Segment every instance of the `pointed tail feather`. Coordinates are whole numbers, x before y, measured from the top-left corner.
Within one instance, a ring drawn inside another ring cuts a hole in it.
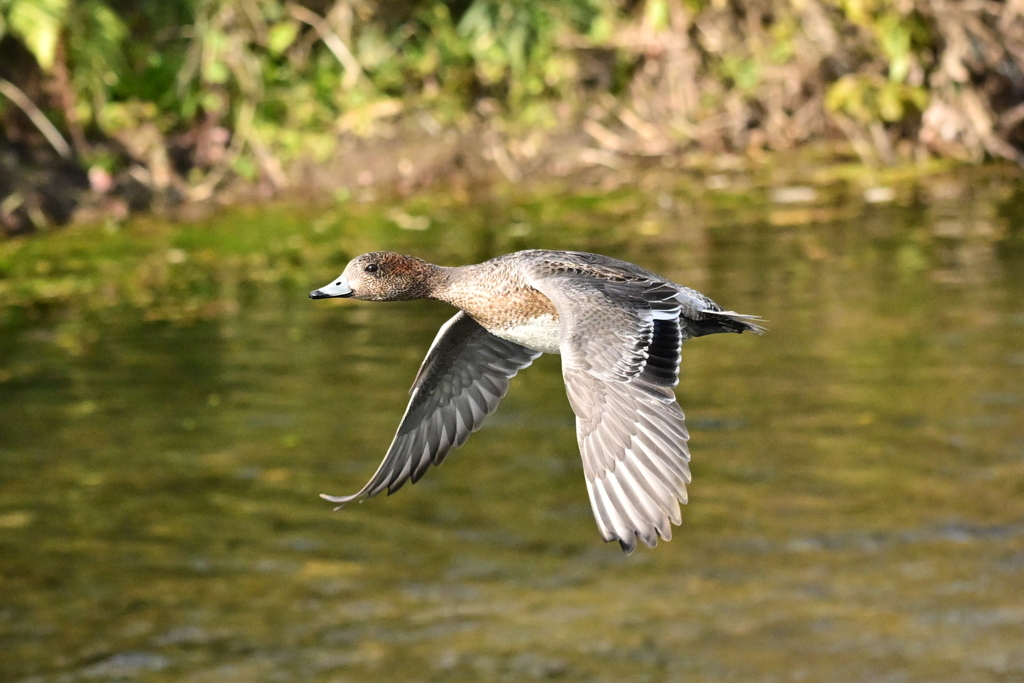
[[[706,309],[699,312],[705,317],[699,320],[687,318],[682,319],[688,332],[695,337],[718,333],[740,333],[748,331],[758,335],[764,335],[768,330],[758,323],[765,322],[761,317],[754,315],[742,314],[732,311],[719,311]]]

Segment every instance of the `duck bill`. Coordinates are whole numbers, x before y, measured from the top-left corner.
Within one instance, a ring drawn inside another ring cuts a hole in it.
[[[346,278],[342,277],[335,281],[319,289],[312,291],[309,295],[311,299],[342,298],[352,297],[354,293],[348,283]]]

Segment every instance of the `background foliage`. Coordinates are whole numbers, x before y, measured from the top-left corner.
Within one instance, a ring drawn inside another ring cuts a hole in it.
[[[0,143],[23,157],[58,152],[91,171],[93,189],[132,182],[157,195],[206,199],[231,176],[259,180],[274,190],[289,184],[294,160],[330,160],[344,137],[388,136],[395,121],[416,121],[427,133],[482,125],[498,135],[491,157],[506,175],[516,180],[515,165],[536,151],[509,143],[533,130],[550,134],[584,131],[592,163],[614,164],[614,158],[662,156],[693,151],[757,154],[764,150],[786,150],[817,139],[837,140],[871,165],[935,156],[975,162],[991,156],[1019,161],[1024,144],[1024,23],[1021,3],[928,0],[537,0],[507,3],[490,0],[371,2],[367,0],[0,0]],[[0,176],[0,197],[12,192]]]

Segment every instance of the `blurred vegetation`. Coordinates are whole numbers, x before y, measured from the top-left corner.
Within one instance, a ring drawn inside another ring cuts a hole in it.
[[[945,0],[527,0],[510,4],[487,0],[375,2],[352,0],[0,0],[0,199],[0,224],[13,231],[17,211],[37,223],[61,211],[21,190],[25,167],[57,154],[79,177],[48,182],[123,194],[133,209],[161,198],[173,201],[207,199],[234,177],[257,182],[272,192],[296,183],[297,163],[324,163],[339,156],[339,142],[349,138],[390,138],[410,127],[436,139],[447,128],[483,136],[482,154],[512,181],[543,160],[551,137],[575,134],[581,141],[578,164],[616,167],[621,159],[693,154],[748,154],[791,149],[812,140],[833,140],[872,166],[936,156],[977,163],[990,156],[1020,161],[1024,140],[1024,13],[1021,3],[952,2]]]

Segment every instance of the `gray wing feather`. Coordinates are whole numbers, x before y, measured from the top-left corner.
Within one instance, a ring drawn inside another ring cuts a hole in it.
[[[688,439],[683,414],[669,388],[651,392],[633,383],[601,380],[587,373],[565,368],[564,373],[569,400],[577,417],[577,433],[592,507],[603,538],[608,541],[618,540],[626,552],[632,552],[638,537],[649,546],[655,546],[658,535],[667,540],[671,538],[671,524],[681,524],[680,504],[687,501],[686,485],[690,482]],[[606,409],[613,404],[619,409]]]
[[[681,524],[680,504],[687,501],[686,485],[690,482],[688,437],[683,415],[672,390],[678,381],[680,343],[690,336],[685,324],[687,309],[718,307],[703,295],[699,301],[682,288],[636,267],[626,270],[604,261],[592,264],[582,254],[558,255],[535,265],[529,283],[552,300],[562,321],[561,350],[567,394],[576,416],[578,437],[591,504],[601,535],[606,541],[617,540],[625,551],[632,552],[638,538],[649,546],[671,538],[671,524]]]
[[[510,379],[541,354],[518,344],[501,339],[489,333],[464,312],[460,311],[441,327],[412,385],[410,402],[387,454],[369,482],[355,494],[347,496],[320,495],[326,500],[343,505],[357,499],[373,496],[385,490],[392,494],[408,481],[417,481],[432,464],[439,465],[451,449],[462,445],[472,432],[480,428],[487,416],[494,412],[508,389]]]

